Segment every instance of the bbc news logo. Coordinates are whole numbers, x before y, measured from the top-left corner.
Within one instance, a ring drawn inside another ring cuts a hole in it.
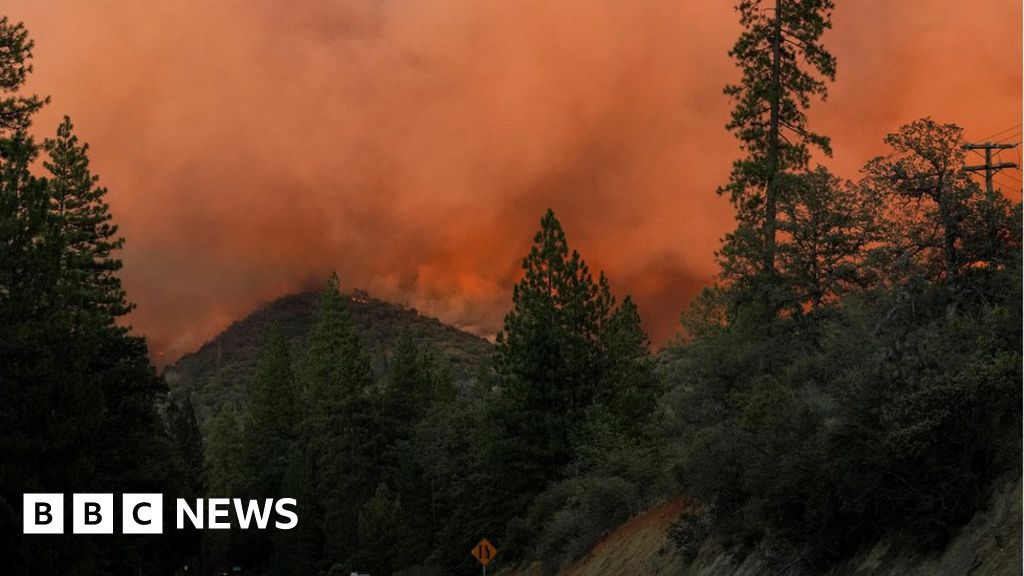
[[[176,529],[229,529],[236,526],[241,529],[266,529],[270,526],[285,530],[294,528],[298,524],[297,501],[293,498],[254,500],[220,498],[196,499],[192,505],[187,499],[177,498],[175,506]],[[72,497],[71,526],[73,534],[114,534],[114,494],[94,493],[74,493]],[[120,519],[121,534],[163,534],[163,495],[155,493],[122,494]],[[65,529],[64,495],[59,493],[30,493],[23,496],[23,534],[63,534]],[[231,522],[232,511],[236,524]]]

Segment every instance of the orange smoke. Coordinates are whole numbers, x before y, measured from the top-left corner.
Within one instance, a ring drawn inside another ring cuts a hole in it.
[[[344,286],[409,305],[483,334],[494,333],[509,305],[511,286],[543,210],[551,206],[592,268],[606,270],[617,294],[633,293],[656,344],[676,330],[678,313],[716,271],[712,253],[731,224],[731,208],[713,192],[726,178],[738,146],[724,128],[730,108],[721,87],[738,76],[727,52],[738,31],[735,12],[724,2],[588,0],[500,2],[441,0],[312,2],[232,1],[169,3],[14,1],[3,8],[12,19],[25,21],[37,44],[32,90],[54,98],[37,123],[42,136],[67,112],[92,148],[93,169],[101,176],[126,242],[124,281],[138,308],[131,323],[148,337],[160,364],[189,351],[253,308],[281,294],[320,285],[331,269],[338,270]],[[829,102],[814,104],[812,126],[833,137],[836,158],[828,164],[847,178],[881,148],[881,137],[902,123],[926,114],[963,125],[975,138],[1021,123],[1021,5],[1017,1],[901,3],[867,0],[841,3],[826,41],[840,62]]]

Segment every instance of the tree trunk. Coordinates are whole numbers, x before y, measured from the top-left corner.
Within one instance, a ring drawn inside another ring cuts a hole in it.
[[[781,78],[782,11],[783,0],[776,0],[773,32],[771,41],[772,59],[769,130],[767,158],[768,169],[765,201],[764,240],[764,271],[766,275],[774,275],[775,269],[774,263],[776,243],[777,179],[779,168],[779,127],[780,105],[782,93]]]

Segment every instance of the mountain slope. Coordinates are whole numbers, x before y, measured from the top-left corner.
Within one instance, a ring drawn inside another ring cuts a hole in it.
[[[276,324],[292,345],[293,358],[299,358],[305,337],[312,325],[319,296],[318,292],[307,292],[282,297],[260,308],[245,318],[234,323],[198,350],[183,357],[163,372],[173,394],[192,393],[199,422],[204,425],[226,402],[244,406],[248,388],[254,376],[264,338],[270,328]],[[388,354],[393,344],[401,334],[408,332],[422,349],[431,351],[446,362],[457,384],[465,385],[475,380],[482,370],[489,370],[492,345],[484,339],[419,314],[416,310],[378,300],[358,291],[349,295],[349,311],[376,373],[380,375],[386,370]]]

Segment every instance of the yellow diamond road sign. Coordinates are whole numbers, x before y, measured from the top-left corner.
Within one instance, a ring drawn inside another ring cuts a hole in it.
[[[496,555],[497,551],[493,544],[488,539],[484,538],[474,547],[471,553],[478,561],[481,565],[486,566],[491,562]]]

